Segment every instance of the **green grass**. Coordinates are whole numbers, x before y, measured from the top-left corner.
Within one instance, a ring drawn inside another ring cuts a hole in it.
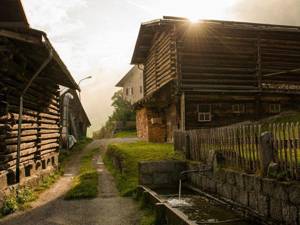
[[[80,164],[80,170],[79,175],[75,177],[73,181],[73,185],[70,191],[66,194],[65,198],[66,200],[79,199],[95,198],[98,194],[98,173],[93,164],[92,160],[96,154],[98,154],[99,150],[98,148],[91,151],[82,157]]]
[[[84,138],[80,140],[73,146],[73,148],[69,151],[61,151],[59,155],[59,170],[62,175],[64,173],[64,169],[66,164],[70,159],[72,155],[79,153],[82,149],[90,143],[92,142],[92,139],[90,138]]]
[[[262,130],[264,131],[268,131],[269,127],[269,124],[276,123],[287,123],[287,122],[291,123],[295,123],[300,122],[300,112],[292,111],[288,111],[286,112],[282,112],[281,114],[267,118],[260,120],[259,123],[262,124]]]
[[[141,219],[139,225],[154,225],[156,220],[156,216],[153,210],[149,209],[145,209],[144,212],[144,214]]]
[[[137,137],[137,132],[134,130],[129,130],[127,131],[123,131],[119,132],[114,135],[114,138],[128,138]]]
[[[138,184],[138,162],[141,161],[169,160],[183,159],[181,154],[175,152],[172,144],[161,144],[155,143],[138,142],[134,143],[124,143],[112,144],[108,146],[108,149],[104,158],[104,162],[110,171],[116,179],[118,189],[123,196],[132,194],[135,190]],[[116,168],[113,161],[121,163],[122,171],[120,171],[120,168]]]

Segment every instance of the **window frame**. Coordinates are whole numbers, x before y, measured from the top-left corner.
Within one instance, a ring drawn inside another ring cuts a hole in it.
[[[197,118],[198,122],[211,122],[212,120],[212,105],[210,104],[198,104],[197,107]],[[209,108],[207,110],[203,110],[204,107],[205,109],[205,107]],[[202,111],[201,109],[202,107]],[[204,118],[201,118],[202,117]]]
[[[270,113],[281,113],[281,104],[279,103],[270,103],[268,108]]]
[[[235,114],[241,114],[246,113],[246,106],[247,105],[243,104],[237,103],[239,104],[233,104],[232,107],[232,112]]]

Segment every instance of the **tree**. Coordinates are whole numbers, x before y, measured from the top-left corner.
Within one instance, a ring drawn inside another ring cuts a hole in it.
[[[111,117],[112,120],[117,121],[121,121],[123,122],[135,120],[135,112],[130,102],[127,101],[123,98],[123,94],[121,90],[116,92],[115,92],[112,98],[112,106],[114,107],[114,111]]]
[[[122,90],[115,92],[112,98],[112,105],[114,108],[114,110],[112,115],[108,117],[108,119],[103,127],[98,131],[94,132],[93,137],[96,138],[100,138],[111,137],[113,132],[115,128],[115,123],[116,121],[125,123],[127,121],[134,121],[135,119],[135,113],[134,109],[130,103],[123,98]]]

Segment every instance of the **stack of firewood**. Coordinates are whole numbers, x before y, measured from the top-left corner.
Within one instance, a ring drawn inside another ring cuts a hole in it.
[[[50,83],[46,85],[39,80],[36,80],[33,84],[24,97],[24,106],[22,120],[20,163],[26,164],[33,160],[38,160],[42,159],[50,154],[59,150],[60,124],[60,115],[58,86]],[[18,133],[19,107],[19,101],[20,89],[18,85],[23,84],[15,77],[1,78],[2,86],[7,86],[5,101],[5,109],[1,109],[0,122],[0,170],[4,170],[9,168],[13,168],[16,164],[17,153]]]

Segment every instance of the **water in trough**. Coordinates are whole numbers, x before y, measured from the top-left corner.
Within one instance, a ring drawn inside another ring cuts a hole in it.
[[[180,196],[177,194],[169,190],[158,190],[157,192],[164,201],[172,207],[177,209],[186,214],[189,220],[193,221],[198,224],[215,224],[246,225],[259,225],[255,222],[249,222],[241,213],[234,210],[229,205],[218,202],[205,196],[200,195],[188,190],[183,190],[183,193],[180,193]]]

